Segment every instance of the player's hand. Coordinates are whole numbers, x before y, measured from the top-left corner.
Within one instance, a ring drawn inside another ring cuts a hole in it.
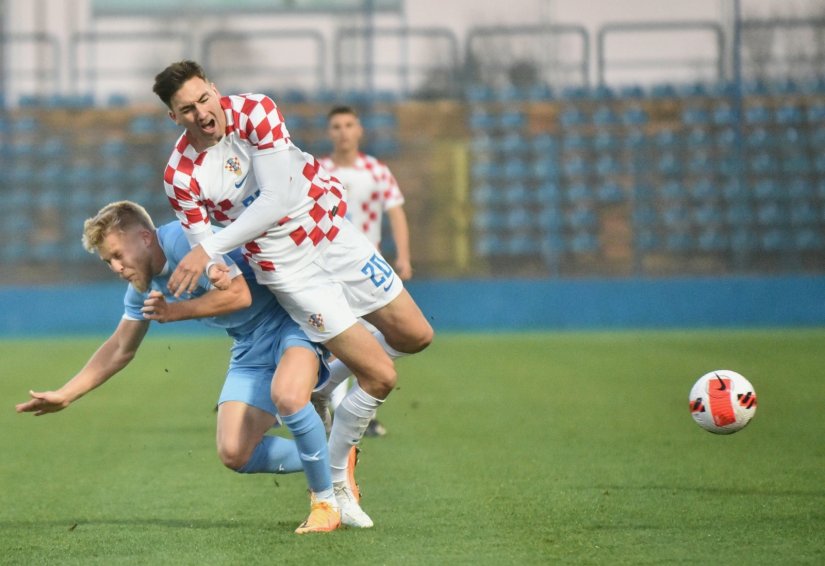
[[[167,285],[168,289],[178,298],[185,292],[192,292],[197,288],[199,279],[209,261],[209,257],[201,245],[196,245],[180,262],[171,276]]]
[[[408,280],[412,278],[413,270],[411,264],[408,260],[396,260],[394,268],[398,276],[403,280]]]
[[[159,291],[153,289],[150,293],[148,298],[144,301],[144,305],[141,310],[145,319],[157,321],[161,323],[170,322],[176,320],[172,316],[172,310],[169,303],[166,300],[163,294]]]
[[[216,263],[209,267],[208,277],[212,285],[219,290],[225,290],[229,288],[231,284],[231,279],[229,275],[230,271],[229,267],[222,263]]]
[[[49,413],[57,412],[67,407],[71,402],[61,394],[53,391],[39,392],[29,391],[30,400],[23,403],[17,404],[15,408],[18,413],[29,412],[34,412],[34,416],[40,416]]]

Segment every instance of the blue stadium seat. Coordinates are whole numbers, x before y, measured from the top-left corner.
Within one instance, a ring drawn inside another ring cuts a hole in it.
[[[796,200],[800,200],[812,198],[816,195],[813,183],[806,177],[792,177],[785,182],[785,191],[789,199]]]
[[[66,173],[64,166],[59,162],[53,161],[40,168],[36,173],[37,180],[43,187],[55,187],[61,184]]]
[[[604,178],[616,175],[621,173],[621,163],[612,155],[608,154],[604,154],[597,159],[595,167],[597,175]]]
[[[633,244],[636,249],[641,252],[649,252],[660,248],[661,244],[661,240],[656,231],[648,228],[642,228],[638,230],[634,230],[633,240]]]
[[[645,91],[643,87],[639,85],[625,85],[619,88],[619,94],[620,98],[625,99],[641,99],[645,97]]]
[[[817,225],[819,219],[818,218],[817,209],[815,203],[808,201],[796,201],[791,205],[790,212],[790,222],[792,226],[812,226]]]
[[[466,87],[465,92],[465,97],[469,102],[482,103],[494,101],[494,92],[492,88],[487,85],[481,84],[471,84]]]
[[[522,206],[512,208],[505,213],[505,225],[507,229],[512,231],[527,230],[533,227],[535,215],[530,210]]]
[[[759,239],[753,228],[745,226],[741,226],[733,229],[730,234],[730,245],[732,251],[743,253],[754,251],[758,248],[759,243]]]
[[[527,178],[529,170],[525,160],[517,157],[510,157],[503,165],[503,177],[508,181],[516,182],[525,180]]]
[[[535,156],[543,156],[548,154],[555,153],[559,150],[559,144],[556,137],[555,137],[550,134],[545,133],[543,134],[539,134],[533,137],[530,141],[531,150]]]
[[[727,251],[730,247],[728,234],[717,227],[705,228],[698,236],[697,243],[699,249],[706,252],[720,252]]]
[[[506,187],[503,191],[504,202],[509,205],[522,205],[532,200],[531,193],[524,184],[516,182],[511,182],[508,180]]]
[[[802,110],[798,107],[793,105],[787,105],[787,104],[778,108],[775,113],[775,122],[781,125],[798,125],[802,123],[804,118]]]
[[[509,255],[517,256],[534,255],[540,251],[540,242],[531,236],[526,234],[518,234],[512,236],[505,241],[506,250]]]
[[[649,140],[643,130],[634,128],[627,130],[623,139],[622,140],[622,145],[626,148],[634,152],[638,152],[646,147]]]
[[[507,134],[495,143],[495,148],[504,154],[511,154],[526,155],[530,149],[530,144],[524,136],[516,132]]]
[[[557,179],[560,174],[560,166],[558,160],[553,157],[546,157],[546,158],[535,160],[530,166],[530,172],[533,178],[538,181]]]
[[[749,130],[745,135],[744,143],[748,149],[753,150],[765,149],[774,145],[775,139],[774,135],[769,133],[765,127],[756,127]]]
[[[669,83],[663,83],[651,86],[650,93],[651,98],[679,98],[679,93],[674,85]]]
[[[760,234],[759,238],[760,248],[765,251],[770,252],[785,252],[790,250],[792,245],[792,240],[788,231],[782,228],[772,228]]]
[[[756,104],[745,109],[745,122],[750,125],[765,125],[772,122],[772,117],[770,109],[760,104]]]
[[[825,237],[823,237],[822,230],[809,227],[804,228],[793,233],[794,244],[795,248],[802,251],[820,251],[825,249]]]
[[[783,196],[778,182],[772,178],[764,178],[758,180],[753,187],[753,195],[757,200],[764,201],[771,201],[779,199]]]
[[[505,217],[499,211],[488,209],[477,209],[473,215],[472,223],[476,231],[480,233],[497,232],[502,230],[506,227]]]
[[[593,122],[596,126],[601,127],[613,126],[619,124],[619,119],[615,112],[607,105],[602,105],[597,108],[593,114]]]
[[[689,191],[692,199],[696,201],[707,201],[715,198],[720,192],[713,180],[707,177],[702,177],[693,182],[689,187]]]
[[[526,115],[523,112],[515,110],[507,110],[500,115],[499,120],[499,125],[503,130],[516,129],[522,129],[527,123]]]
[[[670,200],[678,200],[682,201],[687,200],[689,193],[681,181],[673,179],[668,181],[662,185],[660,190],[662,198]]]
[[[812,171],[813,167],[805,152],[799,150],[784,155],[781,161],[781,172],[788,176],[797,175],[807,175]]]
[[[667,151],[662,153],[657,162],[656,167],[657,171],[665,176],[672,177],[678,176],[682,174],[682,161],[673,151]]]
[[[707,148],[710,144],[711,138],[708,128],[700,126],[695,126],[689,130],[685,139],[688,147],[690,149]]]
[[[582,110],[575,106],[568,106],[563,109],[559,118],[560,123],[564,128],[568,128],[585,125],[589,122],[588,117]]]
[[[675,150],[681,147],[683,141],[679,132],[671,128],[667,128],[661,130],[655,134],[654,139],[655,144],[661,149]]]
[[[547,85],[543,83],[532,85],[526,89],[526,99],[530,101],[545,101],[552,100],[554,96],[552,89]]]
[[[562,164],[562,171],[567,178],[575,178],[589,175],[591,171],[590,161],[578,155],[574,155],[564,160]]]
[[[605,130],[601,130],[594,136],[593,143],[594,149],[598,152],[616,152],[619,148],[619,141],[615,133]]]
[[[787,146],[795,147],[803,145],[805,142],[804,136],[798,127],[794,126],[789,126],[782,129],[779,138],[780,144],[788,144],[783,146],[783,148],[787,148]]]
[[[591,138],[576,132],[568,132],[562,139],[562,149],[565,151],[585,151],[591,149]]]
[[[588,232],[574,234],[569,241],[569,250],[575,254],[587,254],[597,252],[599,248],[599,242],[597,236]]]
[[[561,197],[561,191],[557,183],[553,181],[547,181],[539,185],[536,192],[538,201],[544,204],[553,204],[558,202]]]
[[[593,190],[588,184],[581,182],[568,185],[565,195],[567,201],[574,204],[593,200]]]
[[[474,182],[485,181],[499,181],[503,176],[503,170],[500,164],[493,161],[475,161],[471,168],[471,174]]]
[[[765,226],[783,226],[788,224],[789,218],[787,209],[776,202],[764,202],[757,207],[757,220],[760,225]]]
[[[674,204],[664,208],[662,215],[663,222],[670,230],[685,229],[691,224],[690,214],[690,210],[688,207],[681,204]]]
[[[157,133],[159,130],[159,124],[154,115],[136,115],[129,120],[128,127],[128,131],[134,135],[148,135]]]
[[[808,107],[805,114],[807,123],[814,126],[818,126],[825,123],[825,103],[821,102],[817,102]]]
[[[694,249],[695,245],[693,237],[689,232],[680,231],[666,234],[665,239],[665,246],[669,251],[677,253],[684,253],[692,251]]]
[[[622,113],[621,119],[623,124],[627,126],[642,126],[648,123],[648,113],[640,106],[628,106]]]
[[[703,126],[711,123],[711,116],[707,109],[702,107],[687,107],[682,112],[682,122],[688,126]]]
[[[545,207],[540,210],[537,220],[538,226],[545,232],[556,232],[562,228],[564,224],[564,216],[557,206],[553,206],[551,207]]]
[[[776,174],[779,170],[779,164],[777,159],[771,152],[761,151],[752,156],[747,161],[749,171],[758,175],[765,175]]]
[[[725,219],[727,224],[732,227],[743,227],[752,226],[755,221],[755,215],[752,208],[749,204],[742,202],[737,202],[730,205],[725,212]]]
[[[501,236],[497,234],[485,234],[475,239],[475,247],[477,255],[481,257],[489,257],[494,258],[504,255],[506,248],[505,242]]]
[[[615,182],[606,182],[598,187],[596,192],[598,201],[605,204],[616,204],[624,201],[625,197],[624,192],[620,186]]]
[[[820,152],[816,156],[814,162],[814,169],[816,173],[820,175],[825,174],[825,153]]]
[[[713,170],[714,164],[709,151],[705,150],[701,150],[690,152],[687,166],[687,170],[690,174],[697,175],[706,173]]]
[[[598,217],[594,210],[588,207],[577,207],[568,212],[565,218],[567,226],[573,230],[592,230],[596,228],[598,224]]]
[[[695,207],[692,212],[695,225],[707,227],[709,226],[716,227],[720,226],[723,222],[723,217],[722,210],[717,206],[711,203],[708,203]]]
[[[483,131],[489,131],[494,129],[497,125],[496,117],[486,111],[480,110],[474,110],[469,117],[469,126],[474,132]]]
[[[726,103],[722,103],[715,107],[712,113],[712,119],[714,124],[718,126],[729,126],[736,123],[736,112]]]
[[[502,190],[495,186],[487,182],[482,182],[473,188],[471,195],[471,199],[476,206],[484,207],[493,206],[504,203],[504,195]]]
[[[362,126],[368,131],[381,130],[388,130],[395,131],[398,127],[398,120],[395,113],[387,111],[388,112],[374,112],[361,117]]]
[[[655,225],[658,219],[658,214],[656,210],[652,205],[642,204],[634,207],[631,215],[631,219],[634,227],[638,228],[645,227],[651,227]]]
[[[488,157],[492,152],[497,150],[499,146],[497,141],[492,137],[486,133],[481,132],[476,134],[470,141],[470,150],[473,155],[479,157],[483,156]]]

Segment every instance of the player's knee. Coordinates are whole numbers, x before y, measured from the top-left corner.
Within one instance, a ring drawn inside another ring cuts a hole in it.
[[[251,452],[243,447],[238,445],[222,445],[218,447],[218,454],[220,459],[224,466],[234,471],[241,473],[251,457]]]
[[[387,359],[386,363],[373,366],[369,372],[366,372],[358,378],[359,386],[365,391],[376,398],[383,399],[395,388],[397,381],[397,373],[391,360]]]
[[[302,391],[284,390],[274,392],[273,400],[279,413],[286,416],[295,414],[306,406],[309,401],[307,393]]]
[[[406,354],[415,354],[427,348],[431,343],[434,337],[434,330],[430,324],[424,321],[422,325],[413,330],[409,330],[402,336],[392,338],[387,336],[387,343],[395,349]]]

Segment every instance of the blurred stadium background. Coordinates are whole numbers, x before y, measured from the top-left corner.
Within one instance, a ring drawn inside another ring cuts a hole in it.
[[[7,0],[1,2],[0,71],[0,190],[8,215],[0,226],[0,300],[6,312],[5,334],[53,324],[54,310],[38,321],[26,308],[33,300],[46,305],[66,303],[49,287],[70,282],[85,311],[95,311],[109,289],[122,290],[102,264],[79,245],[82,221],[110,200],[128,198],[145,204],[159,223],[173,219],[159,177],[178,132],[150,91],[154,74],[174,59],[197,58],[223,93],[261,91],[275,96],[297,145],[314,154],[326,154],[325,115],[332,104],[347,103],[359,108],[368,137],[365,149],[390,164],[406,196],[411,225],[416,296],[448,326],[544,326],[680,324],[823,324],[825,313],[825,5],[775,0],[698,0],[694,2],[537,0],[435,2],[431,0],[237,0],[233,1]],[[83,315],[69,322],[95,328]],[[513,295],[521,306],[512,312]]]

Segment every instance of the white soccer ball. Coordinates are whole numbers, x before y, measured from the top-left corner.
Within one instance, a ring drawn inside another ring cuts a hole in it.
[[[708,373],[699,378],[692,388],[689,397],[691,415],[698,425],[708,431],[717,434],[731,434],[744,428],[754,416],[757,406],[757,397],[752,384],[740,374],[729,370],[716,370]]]

